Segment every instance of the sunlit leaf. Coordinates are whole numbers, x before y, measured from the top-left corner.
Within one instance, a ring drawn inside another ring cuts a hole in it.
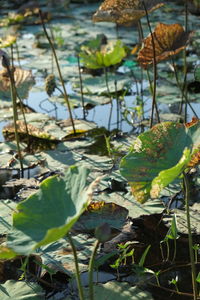
[[[121,282],[111,281],[104,284],[102,284],[94,285],[94,299],[103,299],[116,300],[114,299],[122,300],[126,299],[127,300],[140,300],[138,299],[145,300],[151,300],[153,299],[150,293],[146,291],[144,291],[135,286],[130,285],[126,282]],[[136,282],[139,281],[139,278],[136,278]],[[86,289],[86,295],[88,294]],[[89,299],[89,295],[87,298]]]
[[[16,300],[43,300],[45,296],[45,292],[43,290],[38,284],[29,282],[21,281],[7,280],[4,284],[0,284],[0,299],[3,300],[15,299]]]
[[[15,43],[17,39],[17,37],[12,35],[8,35],[5,39],[1,39],[0,37],[0,48],[4,48],[9,47]]]
[[[200,122],[188,128],[182,124],[171,122],[164,122],[156,125],[150,130],[140,135],[135,141],[128,154],[121,160],[120,169],[122,175],[127,179],[131,186],[133,195],[139,202],[143,203],[151,197],[158,197],[160,191],[177,177],[186,167],[191,158],[191,154],[200,145]]]
[[[88,68],[92,69],[96,69],[108,67],[116,64],[121,62],[124,57],[126,56],[126,52],[124,47],[121,41],[118,40],[115,44],[108,44],[103,46],[102,45],[100,50],[92,51],[82,51],[79,55],[81,59],[81,62]]]
[[[128,0],[130,1],[123,0],[117,1],[119,0],[105,0],[101,5],[97,11],[93,16],[93,21],[96,22],[113,22],[119,24],[127,24],[129,25],[131,23],[136,22],[142,17],[146,15],[146,12],[142,0]],[[164,4],[159,1],[153,0],[149,1],[145,0],[145,6],[148,12],[149,13],[161,7]]]
[[[185,32],[183,27],[179,24],[170,24],[172,25],[167,24],[159,23],[153,32],[153,39],[155,46],[155,57],[157,63],[161,61],[169,58],[177,54],[181,51],[186,48],[187,44],[188,44],[191,33],[189,32]],[[154,48],[151,33],[144,41],[143,46],[138,55],[138,60],[140,64],[143,68],[147,68],[149,65],[153,64],[154,58]]]

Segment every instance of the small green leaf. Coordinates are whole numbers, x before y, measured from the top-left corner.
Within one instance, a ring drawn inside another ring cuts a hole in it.
[[[168,232],[167,232],[165,240],[168,239],[170,239],[174,240],[178,238],[179,237],[177,228],[176,215],[173,215],[172,222]]]

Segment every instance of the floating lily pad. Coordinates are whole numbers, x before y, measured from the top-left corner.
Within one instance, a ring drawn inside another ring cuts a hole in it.
[[[14,211],[16,207],[16,203],[13,202],[8,200],[0,200],[0,209],[1,213],[0,218],[0,234],[4,234],[9,232],[11,230],[12,226],[12,216]]]
[[[126,220],[128,214],[128,210],[125,208],[114,203],[105,203],[104,201],[100,202],[99,201],[97,202],[93,202],[88,206],[87,210],[83,213],[78,222],[74,225],[73,230],[80,232],[94,232],[95,229],[104,223],[106,223],[112,228],[120,230],[123,226]]]
[[[106,85],[105,78],[106,77],[103,76],[99,77],[90,77],[83,79],[83,92],[86,94],[108,95],[107,87]],[[110,74],[109,72],[108,77],[108,81],[109,89],[111,93],[116,93],[116,91],[129,90],[132,83],[132,80],[128,79],[123,76]],[[80,84],[79,80],[74,80],[73,82],[73,86],[75,90],[79,92],[80,90]],[[115,86],[115,82],[117,83]]]
[[[123,282],[124,283],[120,282],[110,281],[112,282],[107,282],[106,284],[102,284],[94,285],[94,299],[103,299],[116,300],[114,299],[122,300],[126,299],[127,300],[139,300],[137,299],[146,300],[153,300],[153,298],[149,292],[145,291],[142,290],[135,286],[132,286],[127,283]],[[89,297],[89,293],[86,293],[88,296]]]
[[[67,238],[65,239],[61,239],[48,245],[42,247],[40,254],[44,265],[51,267],[54,271],[59,271],[73,277],[75,273],[75,269],[74,258],[71,246]],[[79,268],[80,272],[88,271],[88,265],[94,246],[95,240],[96,239],[84,234],[77,234],[79,235],[72,236],[72,238],[76,248],[79,264]]]
[[[100,105],[108,103],[110,100],[109,98],[105,96],[89,95],[83,95],[84,107],[87,108],[89,107],[90,108],[97,105]],[[70,105],[73,107],[82,107],[82,98],[80,94],[71,94],[73,95],[69,95]],[[57,102],[61,104],[66,105],[66,102],[63,96],[53,96],[48,99],[52,102]]]
[[[73,128],[70,120],[64,121],[59,121],[59,122],[52,118],[47,115],[38,113],[31,113],[26,115],[26,120],[27,126],[23,120],[19,120],[17,124],[18,124],[18,133],[22,135],[33,137],[37,138],[44,141],[52,141],[57,142],[73,136]],[[92,122],[88,122],[84,120],[74,120],[74,123],[77,134],[82,134],[96,127],[96,125]],[[9,136],[13,137],[15,131],[14,124],[9,124],[3,128],[3,133],[9,140]],[[28,136],[27,134],[27,130],[28,128]]]
[[[29,282],[29,283],[22,281],[7,280],[4,284],[0,284],[0,296],[1,300],[7,300],[11,299],[20,300],[43,300],[45,296],[45,292],[43,290],[38,284]]]

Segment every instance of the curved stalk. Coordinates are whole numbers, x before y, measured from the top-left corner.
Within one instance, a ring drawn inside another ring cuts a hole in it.
[[[69,233],[68,232],[67,237],[69,242],[71,246],[73,252],[75,265],[76,271],[76,278],[79,294],[79,296],[80,300],[84,300],[83,288],[82,287],[81,281],[79,268],[78,263],[78,259],[76,249],[72,239]]]
[[[56,64],[59,75],[60,81],[61,82],[64,94],[64,98],[66,102],[68,109],[72,126],[74,134],[75,136],[76,132],[74,122],[72,115],[71,109],[69,101],[69,99],[65,86],[61,71],[58,60],[56,52],[53,44],[47,32],[46,28],[42,15],[41,11],[39,8],[39,13],[43,29],[47,39],[51,48],[52,52],[53,53]]]
[[[77,54],[78,68],[79,78],[80,84],[81,100],[82,104],[83,116],[84,121],[86,118],[85,106],[84,101],[83,86],[82,78],[81,73],[80,59],[79,54]]]
[[[198,295],[197,288],[196,275],[196,271],[194,259],[193,246],[192,237],[191,226],[190,217],[189,198],[189,183],[187,175],[184,171],[183,173],[184,182],[185,194],[185,199],[186,215],[188,232],[188,236],[189,248],[190,257],[192,276],[193,295],[193,299],[196,300]]]
[[[112,99],[113,101],[110,91],[108,81],[108,74],[107,69],[108,68],[104,67],[104,71],[106,86],[108,95],[109,95],[111,106],[109,118],[108,125],[108,130],[110,130],[111,119],[112,115],[113,105]]]
[[[94,247],[91,258],[90,257],[89,268],[89,275],[88,273],[89,281],[89,300],[94,300],[93,283],[93,276],[94,264],[94,260],[100,243],[99,240],[96,240],[95,245],[94,243]]]
[[[188,103],[188,105],[196,117],[198,118],[198,117],[195,111],[192,106],[188,100],[187,96],[187,92],[185,95],[185,90],[184,85],[185,85],[183,82],[183,87],[182,89],[181,84],[179,80],[178,75],[177,69],[173,58],[172,59],[172,63],[174,71],[176,81],[177,85],[179,88],[182,94],[182,99],[185,98],[185,105],[187,105]],[[181,113],[182,109],[181,109],[179,113]]]

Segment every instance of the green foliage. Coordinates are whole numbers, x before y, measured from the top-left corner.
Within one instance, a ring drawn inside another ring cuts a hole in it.
[[[200,122],[188,128],[185,125],[173,122],[164,122],[156,125],[150,130],[138,136],[130,150],[130,152],[121,160],[120,167],[120,172],[128,181],[131,186],[133,195],[139,202],[143,203],[151,197],[154,198],[158,197],[161,190],[176,179],[183,171],[187,166],[191,158],[191,154],[197,149],[200,142]]]
[[[80,56],[81,61],[87,68],[94,69],[98,69],[112,66],[117,64],[121,62],[124,57],[126,56],[126,52],[124,47],[121,41],[118,40],[114,45],[109,45],[109,44],[105,46],[100,50],[96,50],[90,49],[86,47],[83,48],[84,51],[80,52],[79,56]]]

